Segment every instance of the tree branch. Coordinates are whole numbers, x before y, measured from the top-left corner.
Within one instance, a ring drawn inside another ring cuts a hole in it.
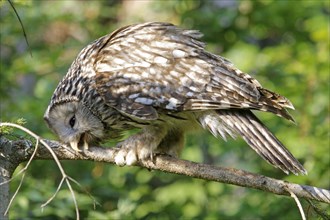
[[[156,155],[153,161],[147,160],[139,162],[136,166],[144,167],[153,170],[159,170],[165,172],[178,174],[192,177],[207,180],[236,185],[239,186],[252,188],[280,195],[291,196],[292,193],[301,198],[313,200],[330,204],[330,191],[312,186],[302,185],[297,184],[275,179],[261,175],[237,169],[220,167],[206,164],[201,164],[189,161],[179,159],[164,155]],[[93,146],[89,147],[88,151],[82,153],[78,153],[56,141],[44,140],[49,145],[60,160],[89,160],[110,163],[114,163],[114,159],[118,151],[118,148],[108,148]],[[34,150],[27,141],[19,140],[15,141],[10,141],[14,152],[19,153],[14,160],[22,162],[27,160]],[[53,159],[52,155],[44,146],[40,145],[35,156],[35,159]],[[4,146],[1,143],[9,141],[3,137],[0,140],[0,146]],[[4,155],[7,151],[2,147],[0,150],[0,155]]]

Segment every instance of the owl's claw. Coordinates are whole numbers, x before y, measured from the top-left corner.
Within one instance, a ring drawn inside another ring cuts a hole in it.
[[[126,164],[125,157],[125,153],[124,155],[123,151],[119,151],[115,157],[115,163],[119,166],[125,166]]]
[[[134,149],[121,148],[115,157],[115,163],[119,166],[123,166],[127,165],[130,166],[136,164],[136,163],[138,160],[136,152]]]
[[[117,154],[115,157],[115,163],[119,166],[123,166],[127,165],[130,166],[135,164],[138,160],[136,155],[134,151],[130,150],[131,151],[126,151],[126,149],[122,150],[122,148]]]
[[[131,151],[129,151],[126,156],[126,164],[129,166],[134,165],[138,160],[136,153],[137,152]]]
[[[121,145],[124,143],[122,143],[118,145],[121,147],[116,156],[115,157],[115,163],[119,166],[123,166],[127,165],[130,166],[136,164],[139,160],[150,159],[148,158],[153,159],[153,152],[150,148],[146,147],[130,146],[122,146]]]

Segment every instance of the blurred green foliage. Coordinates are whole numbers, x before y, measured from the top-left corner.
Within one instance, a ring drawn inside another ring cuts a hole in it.
[[[213,137],[205,132],[198,137],[189,136],[182,158],[190,160],[243,169],[281,179],[330,189],[329,133],[329,1],[283,1],[268,0],[240,1],[121,1],[117,0],[101,1],[52,1],[12,0],[22,20],[31,48],[27,47],[21,27],[12,9],[6,0],[0,2],[1,65],[0,74],[1,121],[14,121],[22,117],[26,119],[26,127],[46,138],[56,138],[45,126],[42,118],[51,96],[57,84],[64,75],[78,52],[89,42],[126,24],[148,21],[168,21],[186,28],[199,29],[204,35],[208,50],[228,58],[240,69],[253,75],[266,87],[288,97],[294,104],[297,110],[292,113],[297,122],[297,126],[271,114],[263,113],[258,115],[301,162],[310,173],[306,176],[285,175],[280,171],[273,168],[260,158],[241,140],[224,142]],[[249,189],[132,167],[121,168],[107,164],[82,161],[63,161],[63,165],[69,175],[78,181],[85,189],[74,186],[81,216],[90,219],[299,219],[300,215],[295,203],[292,199]],[[53,161],[34,161],[29,169],[23,185],[11,208],[11,219],[41,218],[46,219],[71,219],[75,217],[74,205],[68,189],[64,186],[54,200],[42,210],[39,206],[52,196],[61,179],[61,175]],[[311,219],[316,217],[306,202],[302,201],[305,211]],[[93,200],[85,193],[86,189],[94,197],[98,204],[94,210]],[[17,178],[11,185],[12,193],[17,188],[19,181]]]

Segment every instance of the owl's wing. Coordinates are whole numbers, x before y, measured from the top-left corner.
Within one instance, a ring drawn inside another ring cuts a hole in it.
[[[128,29],[123,28],[95,42],[100,49],[95,58],[93,67],[96,73],[95,78],[96,88],[107,103],[125,114],[139,118],[152,120],[158,118],[158,112],[169,112],[190,111],[213,109],[245,108],[269,111],[293,121],[293,119],[284,108],[293,108],[292,104],[284,97],[262,88],[258,82],[250,76],[236,69],[228,60],[204,51],[204,44],[198,39],[202,36],[198,31],[182,30],[172,25],[163,23],[148,23],[132,26]]]
[[[183,110],[183,106],[187,102],[187,98],[182,94],[178,93],[178,90],[172,85],[165,85],[160,82],[138,78],[140,79],[135,78],[128,71],[132,69],[128,68],[122,76],[121,72],[116,74],[112,73],[100,73],[96,78],[96,85],[98,91],[107,103],[109,105],[115,108],[125,114],[142,119],[150,120],[154,120],[158,118],[158,112],[163,110],[176,112]],[[143,71],[148,72],[147,67]]]

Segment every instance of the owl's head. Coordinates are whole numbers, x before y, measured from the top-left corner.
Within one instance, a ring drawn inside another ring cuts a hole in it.
[[[102,138],[104,135],[104,126],[101,120],[88,108],[81,102],[77,100],[62,100],[64,101],[51,103],[48,107],[45,113],[44,118],[50,128],[57,134],[61,141],[65,143],[70,145],[75,151],[80,151],[78,147],[84,146],[84,150],[88,148],[88,144],[92,142]]]

